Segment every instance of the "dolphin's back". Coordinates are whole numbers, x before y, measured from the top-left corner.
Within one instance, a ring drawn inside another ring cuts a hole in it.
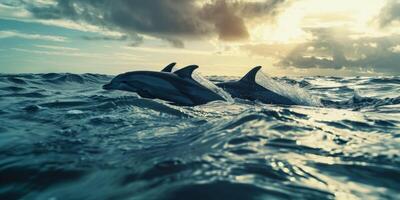
[[[319,100],[315,98],[302,89],[300,88],[276,81],[262,73],[258,73],[261,68],[259,65],[248,72],[243,78],[238,81],[217,84],[222,88],[229,92],[233,97],[251,100],[258,100],[264,103],[280,104],[291,105],[312,105],[317,106],[321,105]]]
[[[134,84],[138,85],[143,89],[137,93],[143,97],[149,98],[150,97],[157,98],[168,101],[172,102],[178,105],[199,105],[207,103],[211,101],[221,100],[225,100],[224,98],[191,78],[182,77],[174,73],[164,72],[142,71],[136,71],[132,72],[128,72],[117,76],[124,76],[128,80],[135,82]]]
[[[270,104],[275,104],[294,105],[295,103],[291,100],[288,98],[273,92],[257,84],[249,82],[237,81],[232,81],[234,82],[221,83],[217,84],[217,85],[225,90],[232,95],[233,98],[246,99],[252,101],[259,101],[263,103]]]
[[[212,91],[224,99],[221,100],[224,100],[232,102],[233,100],[229,93],[228,93],[210,81],[202,76],[201,74],[195,71],[193,71],[191,75],[187,77],[187,79],[191,79],[201,85],[207,88]],[[173,73],[179,70],[176,66],[176,63],[172,63],[168,65],[161,71],[164,72],[168,72]],[[186,67],[190,67],[190,64],[189,66]]]

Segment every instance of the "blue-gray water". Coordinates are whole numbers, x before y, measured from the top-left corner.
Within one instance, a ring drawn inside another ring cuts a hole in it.
[[[324,99],[326,107],[286,106],[269,105],[241,100],[233,102],[215,102],[193,108],[172,106],[164,102],[138,98],[134,93],[102,91],[101,86],[110,80],[111,76],[88,74],[81,75],[67,74],[27,74],[23,75],[0,75],[0,199],[144,199],[180,199],[184,200],[211,199],[388,199],[399,199],[400,183],[400,77],[361,77],[343,78],[331,77],[281,78],[288,83],[300,85],[315,95]],[[228,77],[209,77],[214,81],[223,81]]]

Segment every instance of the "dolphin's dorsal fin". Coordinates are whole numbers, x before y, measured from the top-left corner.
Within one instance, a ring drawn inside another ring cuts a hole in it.
[[[165,72],[172,72],[173,67],[177,64],[174,62],[172,63],[171,63],[168,65],[162,70],[160,71]]]
[[[177,75],[183,78],[189,78],[187,77],[191,78],[191,76],[194,70],[195,70],[200,66],[194,65],[191,65],[187,66],[181,69],[174,72]]]
[[[257,73],[261,68],[261,66],[256,66],[258,67],[255,67],[251,70],[241,79],[239,80],[242,82],[255,82],[256,75]]]

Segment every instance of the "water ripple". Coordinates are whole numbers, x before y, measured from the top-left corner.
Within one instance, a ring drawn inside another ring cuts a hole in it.
[[[399,77],[307,77],[299,78],[285,77],[280,80],[308,89],[314,96],[323,98],[324,107],[267,105],[257,102],[236,99],[232,102],[216,102],[194,107],[177,107],[162,101],[142,98],[135,94],[117,91],[113,92],[101,90],[101,85],[109,81],[113,76],[94,74],[68,74],[51,73],[41,74],[0,75],[0,199],[214,199],[398,199],[400,168],[400,133],[400,112]],[[211,77],[213,81],[221,82],[235,77]]]

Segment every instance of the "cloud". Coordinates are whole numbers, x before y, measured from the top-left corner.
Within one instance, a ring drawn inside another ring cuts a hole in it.
[[[378,21],[380,26],[383,27],[385,27],[393,23],[394,22],[399,22],[400,20],[400,1],[398,0],[389,0],[387,4],[382,8],[378,17]]]
[[[21,1],[29,12],[37,19],[46,20],[69,20],[78,23],[85,23],[108,29],[114,31],[118,31],[136,38],[137,34],[143,34],[157,37],[170,42],[176,46],[183,46],[183,41],[194,38],[199,39],[217,36],[220,40],[229,41],[245,40],[249,37],[247,23],[257,19],[272,18],[278,13],[285,0],[241,1],[219,0],[213,0],[209,1],[203,0],[115,0],[56,0],[51,3],[44,4],[37,1],[33,3],[26,1]]]
[[[100,40],[113,41],[126,41],[130,38],[126,35],[116,36],[103,36],[105,35],[99,36],[91,36],[86,35],[82,36],[82,39],[92,41]]]
[[[15,31],[5,30],[7,31],[0,31],[0,39],[9,38],[14,38],[12,37],[19,38],[35,40],[44,40],[58,42],[64,42],[67,40],[66,38],[61,36],[47,35],[34,34],[24,33],[19,32]]]
[[[35,47],[47,49],[54,50],[70,51],[79,51],[79,49],[77,48],[66,47],[62,46],[46,45],[35,45]]]
[[[98,59],[101,58],[106,57],[106,55],[93,53],[87,53],[76,51],[65,51],[63,50],[61,51],[53,49],[47,50],[37,50],[33,49],[17,48],[11,48],[11,50],[15,51],[28,53],[33,54],[45,55],[56,56],[60,56],[77,57],[90,58],[94,58]]]
[[[234,9],[230,8],[226,1],[219,0],[211,4],[207,4],[203,7],[201,15],[204,19],[214,24],[215,30],[221,40],[229,41],[233,41],[237,40],[246,39],[249,37],[249,34],[243,19],[235,13]]]
[[[388,49],[394,53],[400,53],[400,44],[395,46],[394,46]]]
[[[255,44],[246,44],[240,45],[240,49],[246,52],[249,52],[251,55],[265,57],[277,59],[285,57],[291,50],[295,48],[297,44],[295,43],[280,43],[270,44],[259,43]]]
[[[400,55],[399,51],[400,39],[400,35],[396,35],[376,37],[359,37],[359,34],[342,28],[313,28],[311,29],[304,29],[312,36],[310,40],[299,44],[278,44],[270,45],[266,44],[258,45],[244,45],[240,48],[246,51],[253,55],[278,58],[277,66],[286,67],[293,67],[303,69],[310,69],[314,68],[327,69],[344,69],[356,71],[373,71],[383,73],[400,74]]]
[[[16,5],[10,5],[6,4],[3,2],[4,3],[0,3],[0,18],[11,19],[20,18],[24,18],[29,17],[29,12],[26,10],[20,7],[16,7]]]

